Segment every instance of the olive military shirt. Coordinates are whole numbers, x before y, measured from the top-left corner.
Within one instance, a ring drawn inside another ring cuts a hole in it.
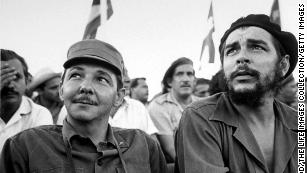
[[[176,139],[176,152],[178,157],[177,164],[180,173],[223,173],[227,172],[234,173],[268,173],[268,169],[261,151],[252,132],[246,124],[242,116],[234,106],[226,93],[220,93],[196,102],[191,105],[185,110],[181,119]],[[275,100],[274,102],[275,122],[275,128],[273,173],[297,173],[297,158],[298,154],[297,141],[297,112],[293,109],[280,102]]]
[[[64,121],[63,127],[58,125],[50,126],[42,126],[24,131],[8,139],[5,144],[0,159],[0,173],[42,173],[70,173],[74,168],[76,173],[95,173],[99,172],[110,173],[119,173],[123,172],[128,173],[164,173],[167,169],[164,157],[159,145],[151,137],[140,130],[132,130],[115,128],[108,126],[107,137],[107,141],[99,143],[96,147],[91,139],[79,135],[67,121]],[[73,159],[70,160],[67,154],[67,144],[71,147],[70,152]],[[122,160],[119,153],[117,149],[121,150]],[[67,139],[66,143],[63,141]],[[122,161],[125,165],[124,167]]]

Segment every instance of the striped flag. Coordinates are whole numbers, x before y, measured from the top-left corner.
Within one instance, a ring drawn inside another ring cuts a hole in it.
[[[107,20],[109,20],[109,19],[113,14],[113,8],[112,7],[111,0],[107,0]]]
[[[85,30],[83,37],[83,40],[88,39],[94,39],[96,36],[97,30],[98,28],[101,24],[101,13],[100,0],[93,0],[92,6],[90,14],[88,23]],[[111,0],[106,0],[106,7],[107,5],[106,16],[106,17],[108,21],[113,14],[113,10],[111,2]]]
[[[88,23],[85,30],[83,37],[83,40],[88,39],[94,39],[96,36],[97,30],[101,23],[100,5],[100,0],[93,0],[92,6],[90,14]]]
[[[200,57],[200,61],[201,61],[203,54],[204,51],[206,47],[208,47],[209,53],[209,63],[214,63],[215,51],[214,43],[212,37],[212,35],[214,31],[214,25],[213,14],[212,3],[211,1],[210,8],[207,20],[211,28],[210,29],[208,34],[205,38],[203,42]]]
[[[271,10],[270,19],[271,17],[272,22],[277,24],[281,26],[280,13],[278,0],[274,0]]]

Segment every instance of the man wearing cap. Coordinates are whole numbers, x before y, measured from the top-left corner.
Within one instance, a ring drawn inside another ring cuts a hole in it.
[[[45,108],[41,106],[36,104],[28,97],[24,96],[28,79],[28,67],[24,58],[20,56],[13,51],[10,50],[0,49],[1,70],[0,93],[1,98],[0,101],[1,104],[0,109],[0,153],[6,139],[22,131],[36,126],[52,124],[52,117],[49,111]]]
[[[3,149],[0,160],[0,169],[3,173],[16,172],[57,172],[73,173],[81,172],[92,173],[97,172],[114,173],[118,172],[135,173],[165,172],[166,166],[163,154],[159,146],[156,142],[143,132],[139,130],[120,129],[111,127],[108,123],[109,114],[113,106],[117,106],[121,103],[124,96],[124,91],[122,81],[122,58],[120,54],[114,47],[107,43],[93,39],[80,41],[71,46],[68,52],[68,60],[63,64],[65,68],[60,87],[60,96],[63,100],[68,113],[67,117],[64,121],[63,126],[44,126],[25,131],[7,140]]]
[[[281,30],[279,25],[272,23],[267,15],[249,15],[237,20],[223,35],[219,48],[222,66],[227,82],[228,88],[227,92],[214,95],[188,106],[181,119],[176,139],[176,150],[178,158],[178,168],[181,173],[201,173],[205,172],[218,173],[234,172],[239,173],[292,173],[297,172],[297,112],[274,98],[274,93],[280,81],[290,75],[294,69],[297,61],[297,41],[293,34]]]
[[[34,76],[33,80],[28,87],[31,92],[35,91],[39,94],[35,96],[34,95],[33,101],[36,103],[45,107],[51,112],[53,119],[53,123],[56,124],[62,124],[62,122],[58,122],[59,113],[63,106],[63,103],[59,96],[59,88],[61,77],[61,73],[58,73],[54,72],[49,68],[44,68],[38,71],[37,75]]]
[[[158,130],[157,136],[164,152],[169,163],[173,163],[175,159],[174,136],[175,132],[177,129],[183,111],[186,106],[191,103],[197,99],[193,94],[195,75],[192,61],[186,57],[182,57],[174,61],[168,69],[163,79],[164,83],[167,88],[171,88],[169,92],[160,96],[156,98],[150,103],[148,107],[149,113],[154,123]]]

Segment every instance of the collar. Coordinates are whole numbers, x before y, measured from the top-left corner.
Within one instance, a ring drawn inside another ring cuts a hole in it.
[[[32,100],[26,97],[27,96],[22,96],[22,100],[21,104],[19,108],[16,112],[17,113],[18,111],[21,116],[30,114],[32,111],[33,104]]]
[[[211,120],[215,120],[220,121],[234,127],[239,127],[239,117],[240,113],[234,106],[229,97],[227,93],[222,93],[218,99],[217,102],[216,107],[214,112],[209,119]],[[293,116],[293,114],[297,115],[296,110],[293,109],[287,106],[275,99],[274,98],[274,103],[273,103],[275,115],[277,120],[281,121],[282,124],[290,130],[297,130],[297,117]]]
[[[66,119],[63,121],[63,125],[62,134],[65,141],[66,138],[71,146],[71,138],[74,136],[80,136],[85,138],[87,137],[82,136],[76,132],[76,131],[72,125]],[[116,146],[116,144],[114,134],[112,129],[110,125],[108,123],[108,126],[106,138],[108,140],[104,141],[99,141],[105,143],[110,143],[114,146]],[[92,139],[89,140],[91,140],[93,144],[95,144]]]

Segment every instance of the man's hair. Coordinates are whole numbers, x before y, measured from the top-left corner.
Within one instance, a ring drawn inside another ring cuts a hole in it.
[[[3,61],[7,61],[11,60],[16,59],[20,61],[22,65],[24,74],[25,76],[25,80],[27,81],[29,76],[28,67],[27,63],[26,62],[23,57],[19,56],[18,54],[13,51],[4,49],[0,49],[1,54],[0,56],[0,60]]]
[[[137,81],[141,80],[146,80],[146,78],[144,77],[140,77],[142,78],[135,78],[131,80],[129,90],[130,88],[130,98],[132,95],[131,89],[133,88],[136,88],[139,84],[140,83]]]
[[[189,59],[185,57],[182,57],[173,62],[166,72],[163,78],[162,83],[165,88],[171,88],[168,83],[171,81],[172,81],[175,70],[178,66],[188,64],[193,65],[193,62]]]
[[[132,79],[130,84],[130,88],[136,88],[139,84],[139,82],[137,81],[142,80],[146,80],[146,78],[144,77],[140,77],[142,78],[136,78]]]

